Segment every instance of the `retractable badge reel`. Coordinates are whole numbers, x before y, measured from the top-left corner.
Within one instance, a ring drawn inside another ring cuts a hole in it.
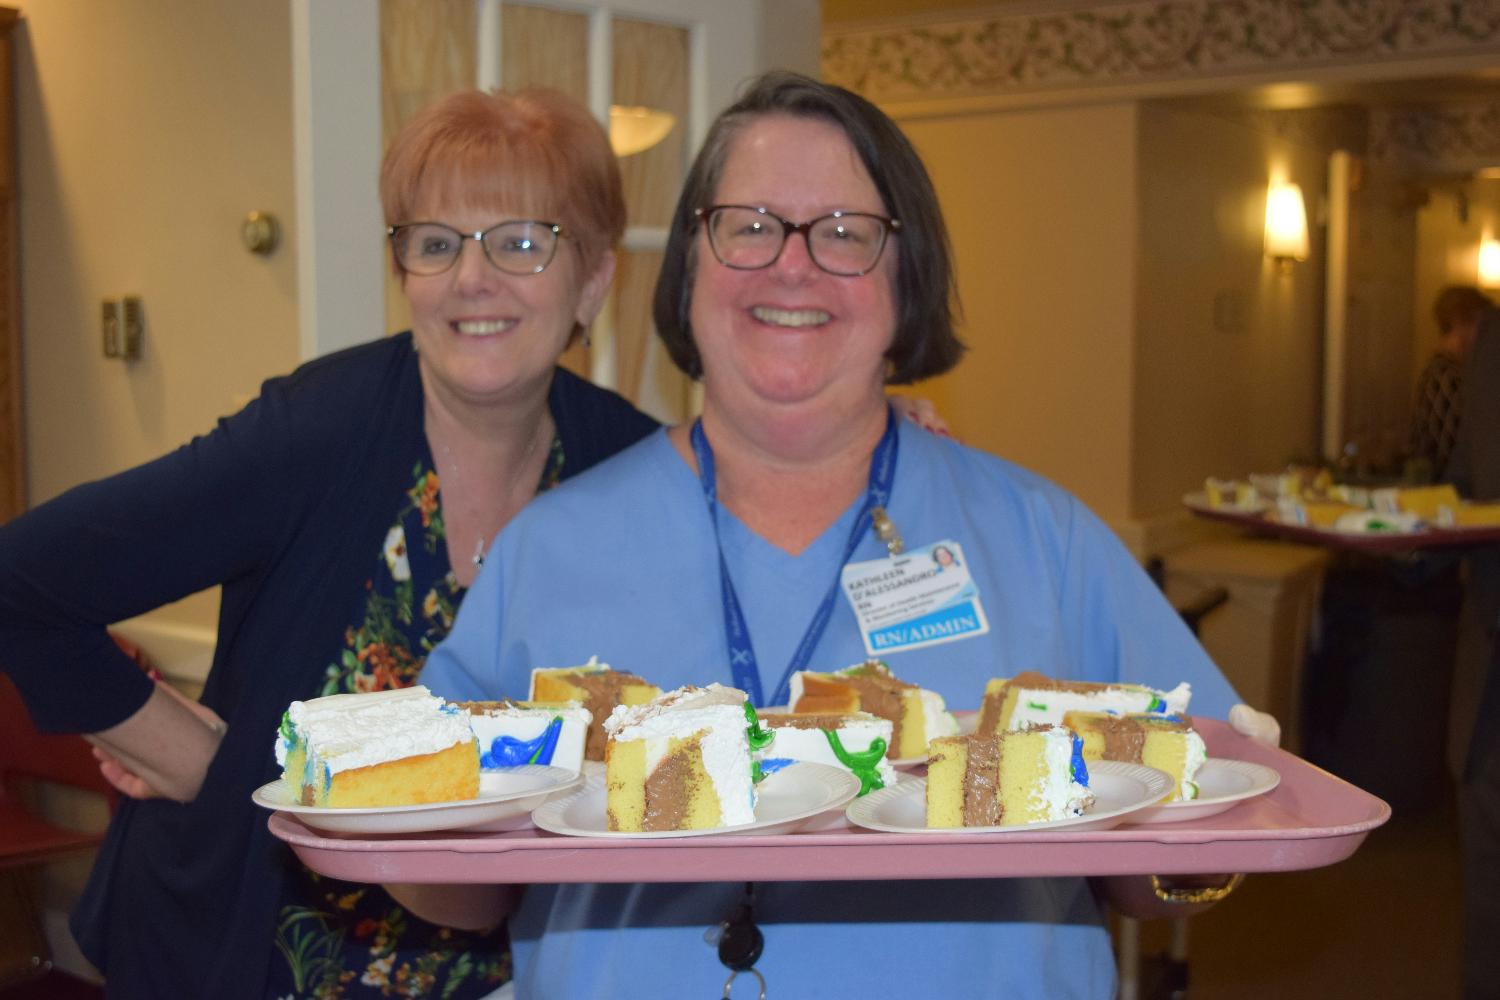
[[[756,981],[758,1000],[766,1000],[765,979],[753,966],[764,951],[764,938],[753,918],[753,883],[747,883],[743,902],[729,918],[710,930],[706,937],[710,943],[717,943],[719,959],[730,971],[719,1000],[732,1000],[732,991],[736,978],[743,974],[751,975]]]

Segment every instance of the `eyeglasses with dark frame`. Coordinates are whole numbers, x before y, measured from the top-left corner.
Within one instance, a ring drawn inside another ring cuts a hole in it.
[[[490,264],[504,273],[521,276],[542,272],[554,259],[560,237],[567,235],[560,224],[534,220],[507,220],[480,232],[465,233],[443,223],[424,221],[400,224],[386,229],[397,263],[408,273],[423,276],[432,276],[448,271],[460,256],[464,243],[470,239],[478,242]]]
[[[741,205],[713,205],[695,209],[695,216],[705,225],[711,249],[720,263],[733,269],[752,270],[768,267],[778,259],[791,235],[800,232],[805,238],[811,260],[823,271],[839,276],[858,276],[866,274],[878,263],[889,234],[901,231],[901,221],[869,213],[837,211],[802,223],[794,223],[771,213],[767,208]]]

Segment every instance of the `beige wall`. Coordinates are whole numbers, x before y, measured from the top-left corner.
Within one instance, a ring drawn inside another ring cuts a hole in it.
[[[1182,495],[1200,487],[1205,476],[1241,477],[1253,470],[1272,470],[1316,452],[1321,377],[1322,279],[1321,231],[1313,224],[1310,260],[1285,274],[1262,254],[1266,188],[1273,174],[1300,184],[1314,218],[1324,182],[1326,150],[1296,145],[1228,117],[1147,105],[1140,116],[1140,212],[1134,437],[1131,513],[1145,519],[1179,510]]]
[[[1180,514],[1182,497],[1209,475],[1241,475],[1310,454],[1317,444],[1322,269],[1314,262],[1283,275],[1262,253],[1265,191],[1272,174],[1299,181],[1315,211],[1327,150],[1272,137],[1245,122],[1146,103],[1117,103],[911,119],[901,122],[932,170],[953,238],[970,353],[956,372],[922,385],[966,441],[1035,469],[1074,492],[1134,545],[1143,544],[1136,529],[1143,523]]]
[[[287,3],[240,3],[233,0],[70,0],[66,3],[25,2],[17,65],[26,408],[31,500],[39,503],[76,484],[147,460],[208,429],[271,374],[291,369],[297,361],[294,262],[290,248],[293,196],[289,9]],[[99,301],[128,294],[142,296],[147,321],[143,357],[129,363],[102,357]],[[282,248],[269,258],[253,256],[240,245],[240,219],[255,209],[273,211],[285,225]]]
[[[971,349],[956,372],[921,385],[917,391],[933,399],[963,440],[1040,472],[1080,496],[1099,515],[1112,523],[1128,516],[1136,244],[1136,108],[1128,103],[908,120],[900,122],[930,167],[951,233],[965,318],[961,332]]]

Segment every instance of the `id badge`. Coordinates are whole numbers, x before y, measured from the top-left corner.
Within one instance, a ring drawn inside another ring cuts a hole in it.
[[[946,540],[890,557],[845,565],[841,574],[841,586],[856,616],[867,653],[873,657],[906,650],[916,649],[987,633],[989,629],[977,588],[971,577],[960,545]]]

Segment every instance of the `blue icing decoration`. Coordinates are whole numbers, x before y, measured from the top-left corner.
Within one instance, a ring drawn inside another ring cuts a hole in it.
[[[1071,765],[1072,779],[1086,788],[1089,787],[1090,781],[1088,772],[1083,754],[1083,740],[1075,735],[1073,739],[1073,745]]]
[[[544,732],[528,742],[502,734],[493,740],[489,751],[481,754],[480,763],[482,768],[490,769],[528,764],[551,764],[563,723],[562,717],[554,717]]]
[[[1166,708],[1166,704],[1163,699],[1153,696],[1151,701],[1146,711],[1149,712],[1164,712]]]
[[[789,758],[768,758],[760,761],[760,767],[762,772],[766,775],[774,773],[794,763],[796,760]]]

